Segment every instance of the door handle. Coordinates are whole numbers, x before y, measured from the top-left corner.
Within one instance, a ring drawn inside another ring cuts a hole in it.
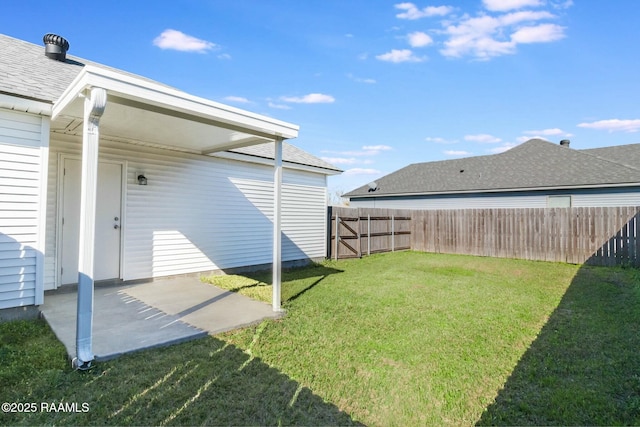
[[[117,224],[114,224],[114,228],[113,226],[114,229],[118,229],[121,227]]]

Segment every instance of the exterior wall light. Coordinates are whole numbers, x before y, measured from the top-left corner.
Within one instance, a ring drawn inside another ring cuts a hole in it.
[[[147,185],[147,178],[142,174],[141,174],[137,176],[138,184],[141,185]]]

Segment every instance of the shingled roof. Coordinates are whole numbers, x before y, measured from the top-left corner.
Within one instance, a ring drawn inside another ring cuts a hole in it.
[[[0,93],[46,102],[53,104],[69,86],[85,65],[90,65],[161,84],[150,79],[108,66],[67,54],[65,61],[51,60],[44,55],[44,45],[39,45],[0,34]]]
[[[313,166],[337,172],[342,172],[341,170],[330,164],[293,145],[283,142],[283,160],[292,163]],[[261,158],[274,159],[274,145],[271,143],[264,143],[250,146],[232,149],[227,151]]]
[[[44,45],[37,45],[5,35],[0,34],[0,94],[40,101],[51,104],[58,100],[80,72],[84,66],[89,65],[131,76],[168,87],[168,86],[150,79],[108,66],[68,54],[65,61],[51,60],[44,55]],[[333,173],[342,172],[338,168],[284,141],[283,146],[283,160],[287,162],[324,169]],[[251,156],[274,159],[274,148],[271,142],[250,147],[234,149],[228,151]]]
[[[376,180],[377,188],[374,192],[366,185],[345,194],[345,197],[374,197],[398,195],[413,195],[513,191],[566,188],[627,185],[640,185],[640,144],[585,150],[576,150],[538,139],[533,139],[502,153],[498,154],[432,162],[413,164]]]

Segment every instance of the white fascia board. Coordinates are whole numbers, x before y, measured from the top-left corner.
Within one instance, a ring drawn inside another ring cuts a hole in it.
[[[156,106],[196,117],[208,119],[247,129],[247,133],[254,131],[285,139],[289,139],[298,137],[299,126],[229,106],[183,92],[163,85],[113,71],[86,65],[76,78],[54,105],[52,114],[54,119],[88,87],[100,87],[106,89],[109,93],[116,94],[125,99],[144,104]]]
[[[255,156],[247,154],[224,151],[220,152],[212,153],[208,156],[259,164],[270,166],[274,166],[275,160],[267,158]],[[326,175],[337,175],[343,172],[340,171],[332,170],[310,165],[306,165],[283,160],[283,166],[288,169],[298,170],[316,173]]]
[[[13,96],[5,94],[0,94],[0,108],[29,113],[47,116],[50,116],[52,112],[52,104],[42,101],[24,98],[17,96]]]
[[[544,187],[535,187],[504,189],[478,190],[464,190],[458,191],[436,192],[408,193],[403,193],[375,194],[375,192],[369,195],[361,195],[345,196],[351,199],[364,199],[390,197],[405,197],[428,196],[439,196],[465,194],[482,194],[489,193],[491,194],[498,193],[532,191],[575,190],[588,189],[625,188],[626,187],[640,187],[640,182],[632,182],[630,183],[598,184],[566,186]]]

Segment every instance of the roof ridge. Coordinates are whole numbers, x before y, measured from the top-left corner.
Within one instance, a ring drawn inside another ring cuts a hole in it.
[[[587,153],[584,151],[591,150],[605,150],[608,148],[619,147],[623,147],[627,146],[636,145],[640,146],[640,142],[639,144],[626,144],[618,146],[604,147],[593,148],[589,149],[575,150],[576,152],[580,152],[581,154],[596,158],[602,161],[608,162],[618,166],[624,168],[628,169],[632,171],[640,171],[640,166],[636,168],[617,161],[600,156],[591,153]]]

